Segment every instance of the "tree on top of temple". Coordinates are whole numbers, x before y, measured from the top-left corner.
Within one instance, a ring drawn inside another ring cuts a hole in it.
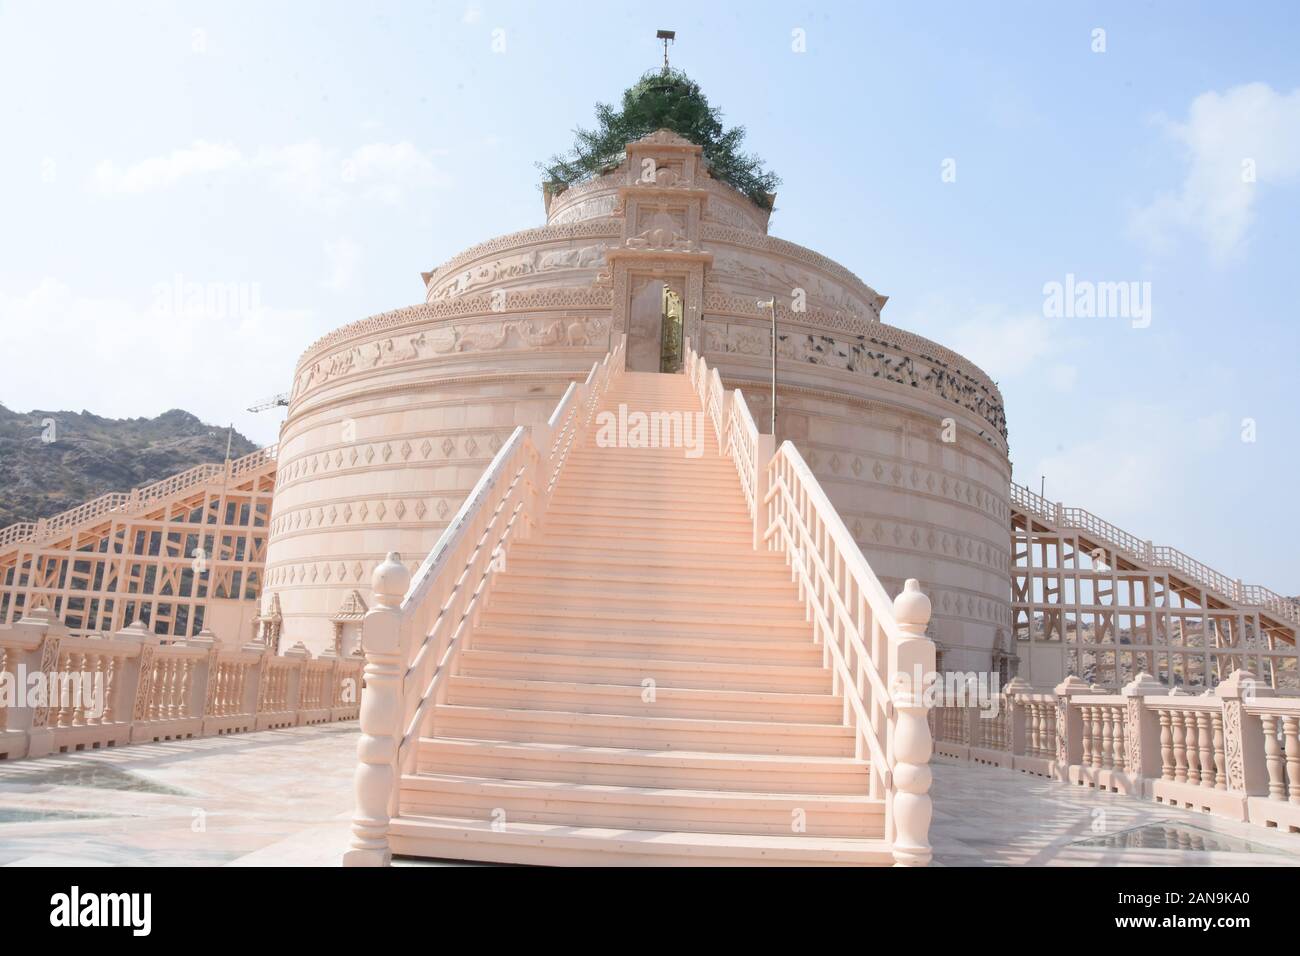
[[[741,151],[745,127],[724,128],[719,108],[710,106],[699,86],[682,71],[666,67],[648,72],[622,95],[621,106],[597,103],[595,129],[576,128],[572,152],[555,156],[547,163],[538,165],[546,174],[545,188],[554,193],[616,168],[623,160],[625,146],[659,129],[668,129],[699,146],[712,176],[740,191],[761,207],[770,210],[779,178],[763,167],[761,158]]]

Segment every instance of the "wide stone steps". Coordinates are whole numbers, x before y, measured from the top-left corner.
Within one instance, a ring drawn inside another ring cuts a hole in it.
[[[601,629],[582,630],[574,628],[542,627],[534,624],[503,626],[486,624],[476,628],[471,647],[478,649],[533,653],[562,654],[585,657],[610,657],[668,659],[681,661],[744,662],[766,665],[821,665],[823,651],[808,641],[767,637],[702,639],[697,636],[678,634],[670,630],[655,634],[613,633]]]
[[[401,783],[403,809],[406,814],[437,817],[495,818],[504,826],[521,823],[646,830],[785,835],[800,832],[814,836],[873,837],[883,832],[884,804],[861,794],[787,794],[649,787],[476,777],[447,773],[405,775]]]
[[[723,574],[732,572],[758,580],[776,574],[783,575],[787,586],[790,582],[790,571],[779,556],[765,552],[754,553],[747,557],[738,552],[730,556],[725,554],[714,556],[694,552],[657,558],[653,555],[637,554],[615,547],[602,548],[590,545],[574,549],[565,549],[548,541],[544,544],[539,541],[517,541],[510,549],[508,562],[511,569],[529,563],[560,567],[594,567],[607,568],[615,574],[620,568],[651,569],[658,571],[681,571],[684,575],[701,570]]]
[[[752,522],[721,516],[698,516],[665,514],[661,516],[640,516],[652,525],[653,531],[650,535],[638,534],[639,538],[679,537],[704,535],[722,540],[732,539],[747,544],[752,540]],[[613,509],[598,509],[593,507],[548,513],[542,526],[545,534],[553,533],[572,536],[601,535],[608,533],[619,534],[628,527],[627,522],[639,516],[623,516],[613,513]]]
[[[830,671],[818,665],[764,665],[749,661],[733,662],[498,651],[475,648],[461,653],[459,671],[463,676],[572,681],[641,687],[646,679],[653,679],[658,687],[720,689],[820,694],[830,694],[832,683]]]
[[[842,716],[842,702],[831,695],[728,689],[663,686],[650,674],[652,685],[642,686],[550,680],[458,675],[450,678],[446,699],[449,704],[482,707],[500,707],[599,715],[612,715],[823,724],[837,724]]]
[[[482,624],[499,627],[521,627],[540,624],[579,633],[646,637],[690,637],[701,640],[717,638],[741,638],[749,640],[795,640],[808,633],[808,625],[791,615],[772,615],[763,620],[755,618],[739,621],[719,614],[673,609],[651,611],[629,608],[601,609],[602,619],[593,622],[591,606],[576,605],[508,603],[504,600],[495,600],[482,615]]]
[[[586,746],[553,742],[511,742],[438,736],[419,740],[417,768],[421,773],[459,773],[473,776],[575,783],[785,794],[867,794],[869,786],[868,763],[850,757],[674,751]]]
[[[546,528],[545,537],[547,544],[559,548],[581,549],[585,548],[679,555],[722,550],[738,551],[752,539],[743,532],[704,531],[690,533],[661,528],[626,528],[621,531],[614,524],[606,527],[593,527],[578,529]]]
[[[661,606],[666,597],[679,607],[705,607],[734,609],[757,608],[780,610],[794,609],[802,616],[803,606],[793,601],[784,589],[775,592],[761,585],[740,583],[720,594],[717,585],[689,579],[681,580],[644,578],[614,581],[593,576],[546,575],[540,571],[517,571],[513,565],[494,585],[490,600],[495,603],[507,598],[525,602],[540,599],[562,603],[578,601],[595,606],[614,604],[627,607]]]
[[[851,729],[836,724],[787,722],[764,720],[725,720],[713,718],[652,717],[617,714],[598,714],[501,707],[442,704],[434,708],[433,727],[437,734],[457,737],[524,742],[556,742],[650,749],[853,757],[854,745]]]
[[[542,523],[528,537],[513,542],[418,741],[413,772],[402,775],[399,816],[391,823],[390,840],[397,854],[517,863],[608,865],[882,865],[894,862],[884,835],[884,804],[870,795],[870,766],[860,759],[822,648],[814,643],[805,605],[782,557],[753,547],[753,526],[732,460],[720,456],[711,422],[703,418],[703,456],[689,457],[685,448],[598,448],[592,431],[570,452]],[[685,377],[626,372],[603,400],[602,411],[699,413],[699,402]]]
[[[890,846],[881,839],[681,832],[524,823],[497,825],[491,821],[403,814],[391,822],[389,834],[393,852],[399,855],[541,865],[606,866],[832,866],[892,865]]]
[[[684,498],[679,489],[648,487],[644,493],[638,495],[634,504],[629,503],[627,485],[620,482],[611,482],[604,486],[593,483],[578,492],[564,495],[556,494],[552,499],[550,510],[566,511],[576,505],[594,505],[602,508],[623,507],[632,509],[636,516],[652,518],[660,514],[707,515],[721,514],[741,517],[748,522],[750,516],[743,502],[715,501],[713,496],[706,494],[697,499]]]

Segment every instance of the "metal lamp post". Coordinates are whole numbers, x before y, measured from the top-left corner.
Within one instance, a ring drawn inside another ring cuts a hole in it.
[[[774,297],[764,300],[758,300],[757,305],[770,309],[771,319],[771,433],[775,441],[776,432],[777,410],[777,322]]]

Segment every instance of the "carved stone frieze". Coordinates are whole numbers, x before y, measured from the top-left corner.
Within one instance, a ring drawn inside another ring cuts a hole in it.
[[[787,326],[777,347],[780,357],[792,361],[834,368],[927,391],[976,414],[990,425],[1004,441],[1007,435],[1005,414],[1000,394],[964,361],[957,367],[907,354],[906,346],[885,339],[903,337],[882,335],[863,336],[857,341],[797,330]],[[705,350],[741,355],[764,356],[770,354],[770,333],[758,324],[722,323],[706,319]],[[706,298],[705,315],[714,314],[713,304]],[[872,325],[872,331],[892,328]],[[793,319],[802,323],[805,317],[799,316]]]
[[[886,299],[865,283],[848,269],[825,256],[797,244],[747,230],[717,223],[704,222],[701,237],[705,243],[720,242],[762,251],[780,257],[792,259],[821,270],[852,288],[871,306],[877,319]]]
[[[478,289],[491,288],[501,283],[563,270],[600,269],[606,265],[605,253],[609,243],[601,242],[580,247],[536,247],[524,252],[477,264],[452,274],[430,286],[427,301],[432,302],[457,298]]]
[[[518,317],[495,319],[485,316],[477,322],[442,326],[430,329],[413,329],[406,335],[393,335],[347,346],[300,368],[294,382],[291,400],[295,401],[334,379],[360,371],[462,353],[527,348],[608,348],[609,319],[602,315],[551,316]],[[602,290],[587,290],[586,301],[601,300],[608,306],[608,293]],[[537,296],[508,297],[507,310],[521,305]],[[553,302],[567,301],[565,296],[540,296]]]
[[[549,225],[520,231],[495,238],[471,247],[424,275],[426,287],[437,285],[446,276],[481,258],[531,246],[573,240],[616,238],[621,234],[622,224],[618,219],[586,219],[575,222]]]

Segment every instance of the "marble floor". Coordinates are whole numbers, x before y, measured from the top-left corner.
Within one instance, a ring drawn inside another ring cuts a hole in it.
[[[32,761],[0,762],[0,866],[47,865],[89,866],[134,865],[337,865],[347,843],[357,726],[346,723],[62,755]],[[1006,771],[961,764],[940,758],[935,761],[933,841],[936,863],[951,866],[1049,865],[1300,865],[1300,837],[1115,795],[1062,785]]]
[[[937,865],[956,866],[1300,866],[1300,834],[1292,834],[1079,786],[1071,786],[1007,770],[936,758],[932,761],[934,814],[930,834]]]

